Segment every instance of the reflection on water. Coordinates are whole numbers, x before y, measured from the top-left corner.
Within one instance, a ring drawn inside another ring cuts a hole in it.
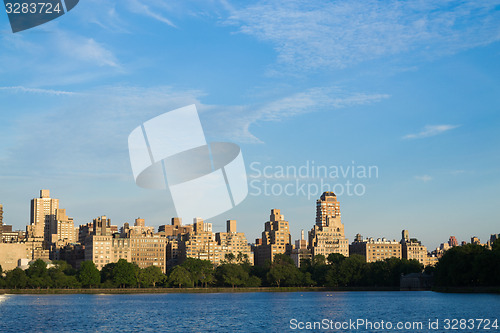
[[[419,321],[427,323],[429,319],[460,318],[500,318],[500,295],[478,294],[442,294],[426,292],[294,292],[292,293],[252,293],[113,295],[0,295],[0,332],[18,332],[21,323],[24,332],[106,332],[110,331],[133,332],[143,331],[198,332],[272,332],[295,331],[290,329],[290,319],[304,322],[325,320],[346,321],[362,318],[366,320],[403,321]],[[437,332],[424,329],[420,332]]]

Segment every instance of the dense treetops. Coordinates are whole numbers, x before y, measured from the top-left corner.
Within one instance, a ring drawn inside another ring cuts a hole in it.
[[[252,266],[244,256],[227,256],[225,261],[220,265],[215,267],[209,261],[189,258],[181,264],[169,270],[168,274],[163,274],[159,267],[153,266],[141,269],[135,264],[122,259],[115,263],[106,264],[100,272],[91,260],[83,262],[79,270],[74,269],[64,261],[54,261],[55,267],[47,268],[45,261],[37,260],[25,271],[19,268],[3,273],[0,266],[0,288],[120,288],[173,287],[177,288],[218,286],[225,287],[258,287],[262,286],[291,287],[297,286],[340,287],[398,287],[401,275],[422,272],[423,268],[419,261],[393,258],[367,264],[362,256],[356,255],[345,257],[340,254],[331,254],[326,258],[320,254],[311,260],[302,260],[300,269],[296,267],[292,259],[285,254],[276,254],[274,261],[262,266]],[[436,285],[457,287],[466,286],[500,286],[500,239],[493,246],[493,251],[478,245],[459,246],[448,250],[435,268],[427,267],[426,273],[434,273]]]

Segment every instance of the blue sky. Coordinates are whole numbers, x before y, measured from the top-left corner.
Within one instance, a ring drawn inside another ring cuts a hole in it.
[[[463,241],[478,235],[484,242],[491,233],[500,233],[498,215],[500,175],[500,1],[315,1],[305,5],[300,1],[195,1],[131,0],[115,1],[83,0],[71,12],[47,24],[15,34],[11,33],[6,13],[0,14],[0,203],[4,204],[5,222],[22,230],[29,221],[29,200],[42,188],[48,188],[79,225],[105,213],[119,226],[141,215],[152,226],[168,223],[175,212],[168,192],[142,189],[135,185],[130,167],[126,137],[137,125],[169,110],[196,103],[208,141],[230,141],[241,145],[250,182],[261,185],[264,180],[276,188],[298,181],[292,177],[260,178],[250,165],[297,168],[308,163],[324,167],[377,166],[379,177],[326,179],[329,184],[361,183],[363,195],[338,195],[347,237],[351,240],[357,232],[367,237],[399,239],[402,228],[432,249],[452,235]],[[315,220],[315,198],[302,195],[255,195],[251,194],[237,207],[210,220],[216,231],[223,230],[225,219],[236,219],[250,241],[259,236],[272,208],[280,208],[291,225],[294,240],[298,238],[301,229],[310,230]],[[303,184],[318,184],[319,178],[297,179]]]

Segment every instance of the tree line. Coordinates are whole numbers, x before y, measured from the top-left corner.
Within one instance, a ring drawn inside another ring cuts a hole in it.
[[[480,245],[470,244],[462,246],[457,246],[448,250],[439,261],[435,269],[435,285],[442,287],[485,287],[500,286],[500,238],[492,244],[492,250]]]
[[[187,287],[310,287],[399,287],[400,277],[406,274],[423,272],[423,266],[416,260],[393,258],[366,264],[364,257],[359,255],[345,256],[333,253],[327,256],[317,255],[312,259],[302,260],[300,268],[296,267],[290,256],[283,254],[275,255],[273,262],[268,261],[264,266],[254,266],[249,263],[248,258],[241,256],[228,255],[222,265],[214,266],[210,261],[192,258],[188,258],[181,264],[174,267],[164,274],[158,266],[152,266],[142,269],[135,264],[122,259],[115,263],[109,263],[99,271],[91,260],[83,262],[78,270],[73,269],[69,264],[63,261],[53,261],[54,266],[49,268],[43,260],[36,260],[25,270],[18,268],[3,273],[0,265],[0,288],[127,288],[170,287],[180,288]],[[425,273],[434,274],[436,286],[500,286],[500,240],[496,240],[491,251],[483,246],[469,244],[453,248],[447,251],[435,267],[426,267]]]
[[[422,271],[422,266],[415,260],[410,260],[394,258],[367,264],[362,256],[356,255],[348,257],[338,254],[331,254],[326,258],[321,255],[315,256],[313,260],[303,260],[299,269],[288,255],[277,254],[272,262],[268,261],[265,266],[253,266],[244,258],[227,257],[221,265],[215,266],[209,261],[192,258],[188,258],[181,264],[174,267],[164,275],[159,267],[153,266],[142,269],[135,264],[122,259],[115,263],[109,263],[99,271],[92,261],[84,261],[77,271],[64,261],[53,261],[54,266],[49,268],[43,260],[36,260],[25,270],[18,268],[2,273],[0,266],[0,288],[34,288],[114,288],[181,287],[248,287],[317,286],[321,287],[358,286],[382,286],[395,287],[399,286],[399,277],[403,274]]]

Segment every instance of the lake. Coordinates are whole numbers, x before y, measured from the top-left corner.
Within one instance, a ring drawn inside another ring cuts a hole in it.
[[[444,294],[424,291],[418,292],[282,292],[190,294],[185,293],[165,294],[92,295],[0,295],[0,332],[152,332],[280,332],[289,331],[390,332],[490,332],[499,331],[494,320],[500,321],[500,295],[490,294]],[[433,326],[429,329],[429,320]]]

